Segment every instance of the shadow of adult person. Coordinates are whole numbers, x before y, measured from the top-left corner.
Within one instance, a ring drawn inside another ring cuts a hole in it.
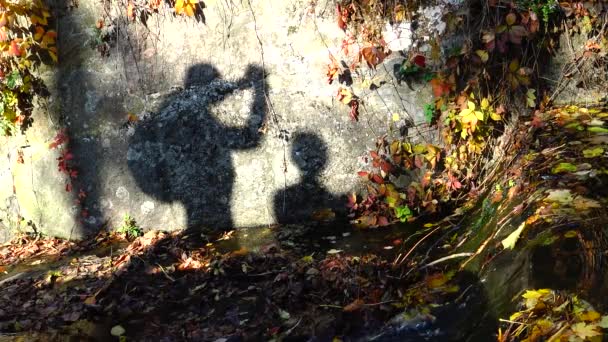
[[[301,178],[299,182],[280,191],[274,196],[274,213],[278,222],[283,224],[309,221],[313,218],[323,220],[327,214],[326,210],[339,211],[344,209],[344,202],[329,192],[322,184],[319,178],[327,162],[327,146],[317,135],[310,133],[296,133],[292,138],[291,158],[300,170]]]
[[[163,202],[180,202],[187,212],[187,230],[213,231],[232,228],[231,201],[235,172],[231,157],[233,151],[257,148],[261,140],[259,129],[265,119],[267,111],[265,96],[266,83],[264,70],[260,66],[249,65],[242,78],[234,82],[223,80],[216,68],[208,64],[198,64],[189,68],[184,89],[165,103],[158,112],[138,122],[129,143],[128,165],[139,187],[147,194]],[[237,97],[229,102],[234,106],[221,114],[223,123],[211,112],[230,95]],[[161,225],[166,218],[150,215],[150,224]],[[251,89],[253,94],[250,100],[246,99],[246,89]],[[245,124],[238,120],[243,116],[247,116]]]

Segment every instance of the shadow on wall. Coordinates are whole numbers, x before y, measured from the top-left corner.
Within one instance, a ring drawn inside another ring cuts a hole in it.
[[[278,192],[275,196],[274,201],[274,210],[276,219],[280,223],[292,223],[305,221],[310,219],[314,214],[315,210],[344,208],[344,202],[329,192],[322,184],[319,178],[327,163],[327,146],[317,135],[309,133],[298,133],[293,137],[291,149],[291,159],[298,166],[301,178],[298,183]]]
[[[181,202],[187,211],[187,228],[192,230],[205,228],[220,229],[233,227],[230,205],[235,177],[235,169],[231,159],[231,151],[251,149],[259,146],[261,139],[260,127],[265,120],[267,112],[264,90],[268,88],[265,78],[265,72],[261,67],[253,65],[248,66],[243,77],[235,82],[222,80],[218,71],[214,66],[207,64],[198,64],[189,68],[185,84],[186,90],[163,105],[161,111],[148,118],[143,119],[135,128],[135,132],[129,142],[127,160],[129,168],[142,191],[158,200],[165,202]],[[245,125],[234,127],[219,122],[210,112],[211,106],[222,101],[225,97],[238,91],[248,89],[253,89],[253,98]]]

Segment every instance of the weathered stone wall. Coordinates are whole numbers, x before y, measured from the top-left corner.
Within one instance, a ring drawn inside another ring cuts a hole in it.
[[[0,178],[1,230],[24,228],[28,222],[44,233],[80,238],[105,226],[119,227],[124,214],[131,214],[144,229],[179,229],[190,225],[214,228],[256,226],[308,217],[315,208],[340,207],[339,196],[358,187],[357,171],[365,165],[364,156],[380,135],[405,133],[413,121],[417,127],[407,132],[425,140],[422,107],[431,100],[430,89],[423,84],[400,84],[393,78],[393,66],[404,59],[396,52],[375,70],[363,70],[380,88],[361,88],[361,82],[355,82],[355,90],[363,102],[359,123],[350,120],[347,106],[335,100],[337,85],[329,85],[324,77],[330,52],[339,49],[344,33],[336,26],[332,1],[320,1],[312,8],[309,1],[206,1],[205,23],[163,12],[148,19],[147,26],[130,23],[114,2],[79,1],[79,7],[71,9],[61,0],[52,4],[58,22],[60,65],[43,73],[52,96],[36,110],[34,127],[23,136],[2,140]],[[115,15],[119,29],[115,46],[105,58],[89,44],[95,40],[95,24],[105,10]],[[68,177],[56,170],[60,149],[49,150],[48,144],[63,127],[71,138],[65,148],[71,152],[78,175],[70,192],[65,190]],[[392,43],[406,49],[413,35],[403,30],[401,39]],[[24,154],[24,164],[17,163],[19,148]]]

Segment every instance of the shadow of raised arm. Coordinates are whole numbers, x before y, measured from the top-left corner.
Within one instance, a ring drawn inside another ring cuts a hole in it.
[[[245,71],[244,76],[236,82],[239,90],[253,88],[253,97],[245,127],[226,127],[228,136],[235,139],[231,139],[229,146],[236,149],[249,149],[257,147],[261,140],[262,135],[259,130],[266,121],[266,117],[268,112],[268,108],[266,98],[266,94],[268,87],[265,70],[259,66],[250,64]]]

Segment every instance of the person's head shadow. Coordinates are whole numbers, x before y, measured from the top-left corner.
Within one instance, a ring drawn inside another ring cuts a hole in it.
[[[262,136],[259,129],[265,121],[267,110],[265,94],[268,88],[263,68],[250,64],[244,72],[244,76],[236,81],[223,80],[218,70],[210,64],[197,64],[188,69],[184,83],[185,89],[166,100],[157,113],[153,113],[136,124],[134,133],[129,140],[128,166],[137,184],[143,192],[157,200],[170,203],[180,202],[186,211],[187,219],[187,229],[223,230],[233,228],[233,221],[231,213],[232,191],[236,173],[231,156],[232,151],[256,148],[260,145]],[[211,111],[214,105],[226,100],[230,94],[251,89],[254,96],[244,125],[231,110],[225,112],[220,122]],[[146,221],[155,224],[164,223],[167,217],[173,215],[170,208],[147,213]]]
[[[287,223],[300,222],[310,220],[314,212],[323,209],[340,209],[339,201],[335,196],[330,193],[322,183],[322,174],[328,161],[328,150],[326,145],[316,134],[310,133],[296,133],[293,137],[291,143],[291,160],[297,167],[300,174],[300,178],[298,182],[276,193],[274,199],[274,209],[275,217],[278,223]]]

